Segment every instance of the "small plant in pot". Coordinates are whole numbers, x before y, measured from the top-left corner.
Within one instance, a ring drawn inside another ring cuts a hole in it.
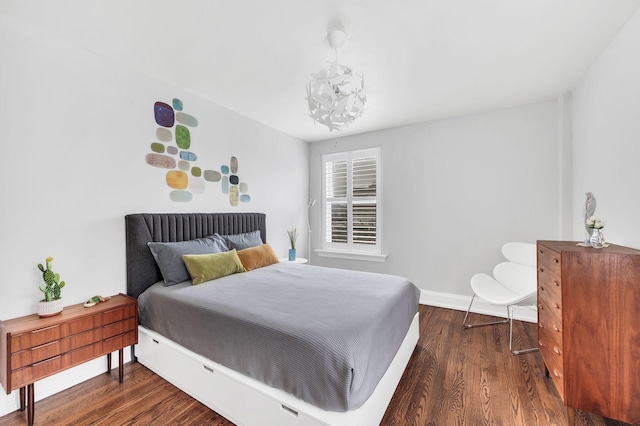
[[[289,261],[295,261],[296,259],[296,247],[295,247],[298,234],[297,230],[295,227],[290,230],[287,230],[288,235],[290,240],[291,249],[289,249],[289,255],[288,257]]]
[[[60,275],[52,270],[52,257],[46,257],[46,269],[42,264],[38,264],[38,268],[42,273],[44,283],[39,286],[40,290],[44,293],[45,298],[38,303],[38,315],[41,317],[47,317],[59,314],[62,310],[64,305],[61,296],[61,289],[65,286],[65,282],[60,280]]]

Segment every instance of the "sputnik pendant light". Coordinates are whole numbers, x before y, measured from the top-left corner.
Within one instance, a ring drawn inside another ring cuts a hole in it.
[[[325,125],[331,130],[342,130],[346,128],[357,118],[363,115],[366,98],[366,92],[364,88],[364,78],[360,74],[359,79],[349,67],[337,63],[337,50],[345,43],[346,35],[343,30],[337,29],[329,32],[327,38],[330,46],[335,50],[336,56],[335,61],[329,64],[316,73],[311,74],[312,78],[307,87],[307,98],[311,118],[317,122]]]

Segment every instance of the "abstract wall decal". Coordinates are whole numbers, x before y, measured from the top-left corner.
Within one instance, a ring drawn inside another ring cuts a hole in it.
[[[177,170],[173,170],[166,173],[166,181],[168,186],[175,189],[186,189],[188,186],[188,176],[185,172]]]
[[[145,163],[157,168],[170,169],[165,175],[165,181],[168,187],[172,189],[169,193],[169,200],[177,202],[190,202],[193,198],[193,194],[200,194],[205,192],[207,184],[220,182],[220,191],[228,197],[230,205],[235,207],[240,203],[246,203],[251,200],[246,182],[240,182],[238,159],[234,156],[230,157],[229,164],[221,164],[219,171],[208,168],[204,169],[194,164],[198,159],[196,152],[192,150],[192,131],[188,128],[195,128],[199,124],[197,118],[190,114],[183,112],[184,104],[179,98],[173,98],[171,104],[159,101],[155,102],[153,107],[155,123],[159,126],[155,130],[156,141],[150,144],[151,152],[145,155]]]
[[[223,194],[228,194],[229,192],[229,183],[228,178],[227,176],[223,176],[221,182],[221,189]]]
[[[172,169],[176,167],[176,163],[175,159],[169,156],[161,154],[152,154],[150,153],[145,156],[146,163],[152,166],[162,168],[168,169]]]
[[[175,137],[177,146],[182,149],[189,149],[191,141],[190,137],[190,133],[188,128],[182,125],[176,125],[175,132]]]
[[[161,143],[155,142],[151,144],[151,150],[156,153],[164,153],[165,151],[165,146]]]
[[[237,186],[231,186],[229,189],[229,198],[231,206],[237,206],[239,202],[239,195]]]
[[[171,201],[180,202],[188,202],[192,200],[193,196],[191,192],[187,191],[186,191],[175,190],[170,192],[169,196]]]
[[[193,127],[197,127],[198,123],[197,119],[191,115],[180,112],[179,112],[177,113],[176,114],[176,119],[178,122],[187,126]]]
[[[216,171],[210,170],[205,170],[203,176],[206,181],[214,182],[218,182],[221,181],[221,177],[222,177],[221,173]]]
[[[171,107],[165,103],[161,102],[156,102],[154,105],[154,114],[156,123],[161,126],[166,127],[173,127],[175,118],[174,111]]]
[[[171,131],[166,128],[162,127],[158,127],[156,131],[156,137],[159,141],[164,142],[171,142],[173,139],[173,135]]]
[[[195,153],[187,151],[181,151],[180,154],[180,158],[186,161],[195,161],[197,160],[197,156]]]

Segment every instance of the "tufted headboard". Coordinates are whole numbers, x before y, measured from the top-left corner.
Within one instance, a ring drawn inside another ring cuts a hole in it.
[[[263,242],[266,242],[266,215],[262,213],[194,213],[190,214],[174,213],[155,214],[142,213],[125,215],[127,286],[127,294],[137,298],[142,292],[155,283],[162,280],[162,275],[147,245],[148,242],[171,242],[184,241],[199,238],[217,233],[224,235],[235,234],[259,230]]]

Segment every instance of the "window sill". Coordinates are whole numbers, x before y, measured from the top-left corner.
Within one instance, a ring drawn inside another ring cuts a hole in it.
[[[387,255],[383,254],[378,254],[362,252],[349,252],[345,251],[333,250],[318,249],[314,251],[321,257],[339,258],[344,259],[365,261],[378,262],[382,263],[386,261]]]

